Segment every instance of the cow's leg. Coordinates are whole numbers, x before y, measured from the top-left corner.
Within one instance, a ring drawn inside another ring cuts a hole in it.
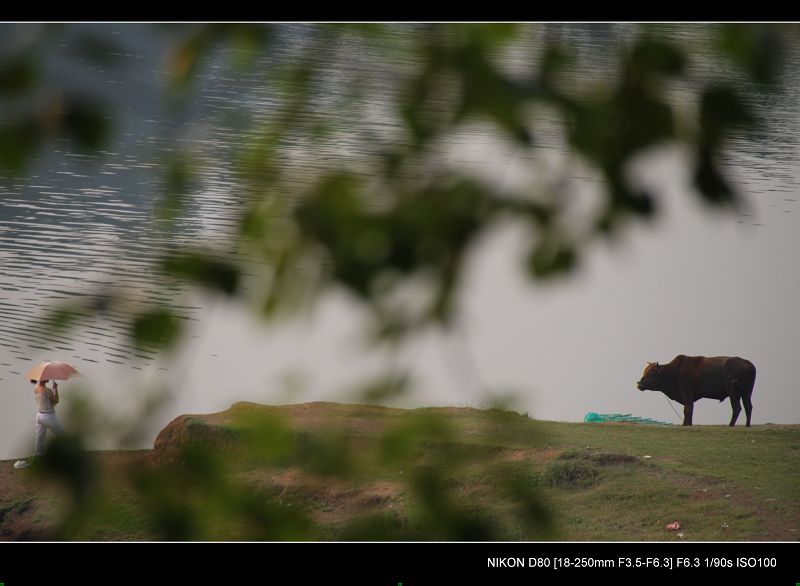
[[[746,415],[746,426],[750,428],[751,422],[752,406],[751,397],[750,395],[746,395],[742,398]]]
[[[684,417],[683,426],[692,426],[693,402],[687,401],[684,407]]]
[[[740,397],[738,393],[732,392],[730,396],[730,400],[732,408],[732,417],[729,425],[734,426],[739,415],[741,411]]]

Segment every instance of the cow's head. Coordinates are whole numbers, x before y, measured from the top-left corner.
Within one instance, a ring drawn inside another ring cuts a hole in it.
[[[660,390],[662,383],[663,367],[656,362],[648,362],[641,379],[637,383],[637,388],[642,391],[647,390]]]

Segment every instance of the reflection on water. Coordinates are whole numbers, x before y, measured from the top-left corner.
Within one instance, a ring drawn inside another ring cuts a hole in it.
[[[26,393],[22,375],[33,363],[47,359],[71,360],[99,376],[125,379],[125,372],[144,368],[155,355],[137,350],[128,342],[125,315],[110,313],[102,320],[84,319],[66,336],[52,336],[40,325],[43,311],[76,295],[92,296],[101,292],[130,294],[146,302],[174,302],[187,320],[200,319],[203,307],[183,304],[182,291],[155,281],[151,261],[166,249],[185,244],[201,244],[228,250],[226,237],[236,222],[235,210],[242,197],[241,178],[230,157],[235,148],[259,133],[259,121],[272,112],[276,90],[264,82],[261,66],[245,72],[230,69],[226,54],[206,65],[189,108],[178,113],[165,107],[162,52],[169,40],[163,31],[142,25],[80,25],[74,27],[110,39],[117,48],[110,63],[81,67],[69,56],[75,29],[55,30],[48,82],[58,88],[88,83],[110,103],[117,132],[107,151],[91,157],[75,154],[63,143],[42,158],[30,176],[3,185],[0,206],[0,384],[5,412],[32,413],[32,400]],[[340,131],[309,145],[308,140],[288,145],[286,152],[312,171],[342,156],[369,157],[371,145],[397,135],[399,130],[388,114],[387,96],[409,64],[398,57],[387,68],[371,56],[388,57],[385,48],[353,45],[338,48],[353,58],[343,60],[331,57],[319,66],[328,72],[323,87],[314,88],[320,114],[339,110]],[[726,160],[739,186],[781,215],[796,211],[798,176],[796,165],[800,132],[797,106],[800,60],[794,53],[789,60],[781,91],[764,95],[755,88],[751,96],[770,128],[734,137]],[[551,25],[546,34],[561,35],[574,42],[583,60],[568,83],[585,83],[600,76],[613,76],[608,56],[632,30],[630,25]],[[189,150],[196,164],[198,188],[178,218],[175,231],[165,231],[153,217],[165,165],[178,148]],[[366,117],[357,122],[347,117],[348,80],[358,79],[382,89],[384,98],[368,107]],[[496,164],[483,156],[487,145],[497,138],[478,130],[459,136],[461,164],[478,167]],[[304,26],[279,26],[274,48],[261,65],[304,51]],[[0,458],[17,452],[18,439],[30,431],[25,420],[4,425],[0,435]],[[511,67],[524,67],[526,55],[535,54],[542,35],[531,34],[510,53]],[[537,149],[559,149],[555,125],[543,120],[537,129]],[[0,41],[11,43],[25,36],[27,24],[0,26]],[[665,28],[681,43],[697,42],[690,26]],[[772,217],[742,212],[739,222],[768,228]],[[702,55],[695,55],[693,76],[716,75],[702,69]],[[415,27],[396,27],[398,40]]]
[[[117,132],[109,150],[90,156],[70,152],[66,143],[44,156],[30,176],[4,185],[0,208],[0,314],[4,320],[0,342],[7,371],[0,372],[0,380],[15,380],[28,363],[55,356],[91,363],[104,362],[138,368],[154,356],[135,350],[126,339],[126,315],[111,312],[101,321],[78,321],[79,328],[67,337],[52,336],[40,325],[43,311],[76,295],[125,294],[147,302],[173,301],[180,293],[166,284],[153,282],[152,260],[175,245],[224,240],[232,225],[237,182],[224,165],[200,165],[196,171],[203,191],[188,204],[174,231],[162,230],[153,219],[159,185],[177,142],[205,161],[218,161],[236,133],[221,123],[227,110],[236,110],[239,105],[229,98],[239,89],[224,78],[213,80],[190,109],[203,119],[193,130],[196,135],[188,138],[175,132],[175,115],[163,107],[164,75],[159,65],[166,38],[152,27],[131,25],[121,27],[89,25],[80,28],[107,37],[118,48],[110,65],[79,66],[68,48],[79,35],[71,30],[53,31],[52,69],[46,83],[51,87],[70,88],[82,80],[110,103]],[[25,36],[25,26],[5,25],[0,36],[9,43]],[[199,308],[178,306],[189,319]]]

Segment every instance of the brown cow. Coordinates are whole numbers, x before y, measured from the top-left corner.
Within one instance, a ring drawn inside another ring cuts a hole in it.
[[[752,405],[751,400],[756,374],[755,366],[749,361],[738,357],[694,357],[678,355],[666,366],[648,362],[642,377],[637,386],[641,391],[650,390],[661,391],[671,399],[684,405],[684,426],[691,426],[694,402],[702,398],[717,399],[721,402],[729,397],[731,402],[733,413],[729,426],[734,426],[741,411],[740,399],[744,404],[748,428],[751,423]]]

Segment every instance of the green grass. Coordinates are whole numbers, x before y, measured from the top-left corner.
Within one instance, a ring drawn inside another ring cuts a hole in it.
[[[26,512],[31,508],[34,499],[29,497],[20,497],[20,498],[0,507],[0,525],[8,519],[13,518]]]
[[[303,539],[326,540],[362,539],[653,540],[798,540],[800,536],[800,426],[694,427],[546,422],[496,410],[450,409],[401,410],[367,406],[316,403],[279,408],[240,404],[226,412],[188,420],[186,433],[176,433],[168,455],[178,458],[185,441],[204,442],[207,453],[192,448],[190,459],[149,464],[147,455],[132,456],[128,467],[119,453],[103,479],[107,498],[98,502],[69,537],[100,540],[171,539]],[[27,515],[39,523],[48,494],[37,495],[28,484],[24,494],[5,496],[0,509],[19,524]],[[667,531],[666,524],[679,521],[680,531]],[[99,461],[112,455],[96,454]]]
[[[544,481],[547,486],[554,487],[562,487],[581,488],[590,486],[598,480],[599,472],[594,466],[581,462],[570,461],[566,462],[559,461],[550,463],[545,470],[544,477]]]
[[[575,481],[585,486],[566,490],[556,482],[546,483],[542,494],[554,515],[559,538],[567,540],[677,540],[677,532],[666,532],[665,525],[675,520],[680,522],[685,540],[798,540],[800,536],[800,426],[757,426],[752,428],[719,426],[651,426],[631,424],[579,424],[538,421],[509,421],[510,425],[484,428],[479,441],[532,450],[530,465],[547,476],[567,463],[597,471],[590,474],[591,482]],[[545,462],[541,448],[557,454]],[[482,425],[477,419],[468,425]]]

